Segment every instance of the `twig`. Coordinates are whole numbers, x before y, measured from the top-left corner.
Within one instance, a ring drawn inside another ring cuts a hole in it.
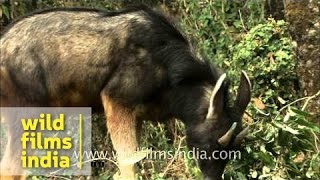
[[[319,152],[318,143],[319,140],[317,135],[312,131],[310,132],[313,134],[315,143],[315,147],[317,151],[318,152]]]
[[[310,95],[308,99],[307,97],[307,99],[304,105],[303,104],[302,110],[304,110],[311,99],[315,98],[320,95],[320,91],[318,91],[315,95],[311,96]]]
[[[174,158],[172,158],[168,165],[167,164],[166,168],[162,174],[162,177],[166,177],[164,176],[166,175],[168,170],[169,170],[169,168],[173,163],[175,159],[176,159],[179,154],[179,150],[180,152],[182,142],[185,138],[185,136],[181,138],[180,139],[177,151],[176,150]]]
[[[284,106],[279,110],[277,115],[275,116],[274,120],[279,116],[281,111],[282,111],[291,105],[304,100],[307,99],[307,100],[303,107],[302,108],[303,111],[305,109],[307,105],[310,100],[315,98],[320,95],[320,91],[317,92],[317,93],[311,96],[307,96],[307,97],[300,98]]]
[[[247,31],[246,27],[245,27],[242,16],[240,9],[239,9],[238,13],[239,13],[241,23],[244,30]]]

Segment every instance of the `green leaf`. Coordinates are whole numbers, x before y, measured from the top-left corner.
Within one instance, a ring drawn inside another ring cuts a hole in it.
[[[295,123],[299,124],[300,125],[304,126],[310,129],[311,129],[317,133],[320,133],[320,127],[318,125],[303,119],[299,118],[298,117],[295,121]]]
[[[267,164],[265,165],[272,166],[273,168],[274,164],[274,161],[271,156],[267,153],[259,152],[261,153],[258,153],[259,158],[265,163]]]
[[[295,135],[299,134],[299,131],[294,129],[290,127],[285,124],[281,124],[276,122],[272,123],[277,127],[282,129],[283,130]]]
[[[6,6],[2,4],[1,7],[3,14],[8,18],[6,19],[10,19],[10,14],[8,8],[7,6],[6,8]]]
[[[305,117],[310,117],[311,115],[307,112],[300,110],[296,108],[291,108],[292,111],[297,114]]]

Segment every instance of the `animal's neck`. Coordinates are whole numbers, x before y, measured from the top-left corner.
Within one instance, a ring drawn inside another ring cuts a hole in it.
[[[198,120],[203,113],[207,109],[208,105],[206,102],[206,93],[205,88],[202,84],[198,86],[183,86],[177,87],[169,91],[170,92],[166,94],[165,100],[166,99],[165,103],[167,109],[171,115],[178,119],[182,120],[186,126],[188,126],[194,123]]]

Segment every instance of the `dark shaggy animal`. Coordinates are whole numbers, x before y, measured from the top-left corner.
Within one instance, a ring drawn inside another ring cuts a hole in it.
[[[120,154],[132,153],[138,148],[138,133],[140,128],[139,117],[151,117],[148,119],[162,119],[179,118],[186,126],[187,141],[189,148],[196,148],[210,153],[216,150],[227,150],[237,148],[247,131],[241,131],[241,118],[250,100],[250,82],[243,71],[236,101],[232,107],[228,107],[227,84],[225,80],[225,74],[221,74],[207,62],[197,58],[186,38],[163,16],[144,6],[140,6],[116,12],[107,12],[95,9],[56,9],[37,12],[26,16],[12,23],[3,34],[1,38],[0,85],[1,107],[25,107],[86,106],[98,111],[104,109],[107,118],[107,124],[114,148]],[[1,165],[2,171],[15,171],[20,165],[20,151],[12,148],[17,142],[12,139],[21,135],[16,127],[17,122],[7,122],[9,135],[8,144]],[[205,179],[221,179],[227,160],[199,159],[199,164]],[[124,164],[120,155],[118,159],[121,176],[128,179],[134,179],[134,164]]]

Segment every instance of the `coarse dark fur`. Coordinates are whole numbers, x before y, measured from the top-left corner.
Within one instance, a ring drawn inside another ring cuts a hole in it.
[[[116,123],[120,130],[125,125],[117,123],[117,118],[128,119],[132,120],[132,126],[126,128],[135,128],[134,116],[151,116],[151,119],[165,119],[176,118],[180,119],[186,124],[189,147],[196,147],[209,151],[223,148],[216,142],[230,127],[233,122],[240,122],[244,110],[239,111],[235,108],[230,108],[226,105],[228,86],[224,83],[217,95],[219,96],[216,105],[218,110],[217,118],[207,120],[206,116],[209,105],[210,92],[219,77],[220,73],[206,61],[197,58],[187,40],[174,25],[162,15],[144,6],[138,6],[115,12],[106,12],[102,10],[81,8],[44,10],[30,14],[15,21],[2,33],[1,40],[0,80],[0,107],[21,106],[87,106],[99,110],[105,109],[107,117],[115,120],[108,120],[111,128]],[[221,161],[201,160],[200,167],[206,177],[219,180],[227,161]],[[120,144],[116,150],[121,149],[121,140],[114,134],[112,141],[116,144]],[[108,114],[108,109],[118,109],[118,113]],[[128,114],[124,117],[120,117],[120,111]],[[134,142],[130,148],[137,146]],[[238,126],[237,133],[242,128]]]

